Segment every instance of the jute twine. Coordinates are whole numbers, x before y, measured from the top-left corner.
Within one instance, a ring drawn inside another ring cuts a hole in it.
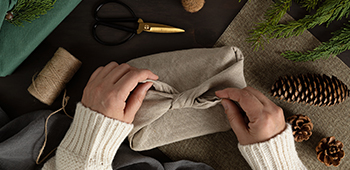
[[[64,49],[60,47],[56,52],[50,61],[48,62],[29,87],[28,90],[30,93],[32,95],[42,102],[48,105],[51,105],[65,87],[65,86],[70,80],[80,67],[82,63],[68,52]]]
[[[45,137],[44,142],[40,150],[36,160],[36,164],[40,164],[54,152],[57,148],[57,147],[50,151],[41,161],[40,158],[45,148],[47,142],[48,132],[47,128],[48,126],[48,122],[50,118],[50,117],[59,112],[62,110],[63,110],[66,116],[72,119],[74,118],[68,114],[65,109],[66,106],[68,102],[69,98],[69,96],[66,96],[66,91],[65,89],[62,103],[62,107],[59,109],[53,112],[46,118],[45,123],[45,129],[44,127]]]
[[[29,93],[35,97],[42,102],[48,105],[51,105],[65,87],[70,80],[80,67],[82,63],[68,52],[64,49],[60,47],[56,52],[52,58],[45,66],[42,70],[37,76],[35,80],[34,79],[35,76],[33,76],[32,84],[28,88]],[[42,163],[50,154],[54,152],[57,148],[53,149],[52,151],[41,160],[39,160],[45,148],[47,141],[48,132],[47,128],[50,117],[59,112],[63,110],[65,114],[69,117],[73,119],[74,118],[65,112],[65,108],[68,102],[69,98],[66,94],[66,90],[65,90],[62,102],[62,107],[59,109],[53,112],[46,118],[45,123],[45,137],[44,142],[41,148],[37,157],[36,162],[38,164]]]

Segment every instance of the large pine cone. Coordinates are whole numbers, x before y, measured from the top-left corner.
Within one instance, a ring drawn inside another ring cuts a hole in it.
[[[311,119],[307,116],[299,114],[298,115],[294,115],[287,118],[287,122],[291,124],[292,125],[293,133],[294,138],[296,142],[300,142],[308,140],[312,134],[313,124],[311,121]]]
[[[321,139],[316,148],[317,158],[317,159],[323,163],[327,166],[332,166],[330,165],[337,166],[340,164],[341,159],[345,156],[345,152],[342,150],[343,146],[343,143],[339,141],[336,141],[334,136],[332,136],[330,137]]]
[[[271,88],[271,94],[277,98],[283,99],[289,102],[307,103],[311,105],[322,106],[332,106],[339,103],[343,102],[350,94],[347,86],[342,82],[334,76],[331,78],[326,75],[311,74],[301,75],[295,76],[288,76],[280,77]]]

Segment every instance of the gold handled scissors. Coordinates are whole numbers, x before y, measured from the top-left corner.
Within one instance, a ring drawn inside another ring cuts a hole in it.
[[[140,18],[138,18],[130,7],[124,3],[121,2],[117,0],[107,0],[99,5],[96,9],[94,15],[96,22],[93,26],[93,35],[96,41],[97,41],[102,44],[107,45],[119,45],[124,43],[133,38],[135,34],[139,34],[143,32],[143,31],[147,32],[156,33],[178,33],[185,32],[185,30],[167,25],[154,23],[149,23],[145,22]],[[102,18],[98,16],[98,13],[103,6],[109,3],[116,3],[121,5],[127,9],[132,15],[132,17],[128,18]],[[99,25],[101,25],[117,29],[128,32],[131,34],[126,38],[118,42],[108,42],[101,40],[99,36],[97,35],[96,30],[97,29]],[[138,25],[137,28],[132,28],[117,24],[123,22],[137,22]]]

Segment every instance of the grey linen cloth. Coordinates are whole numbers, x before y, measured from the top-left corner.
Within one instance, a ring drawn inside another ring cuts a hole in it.
[[[0,109],[0,170],[37,170],[42,168],[42,166],[45,162],[39,165],[36,165],[35,161],[38,155],[44,140],[44,127],[46,118],[53,111],[45,110],[37,111],[26,114],[10,121],[5,113]],[[113,170],[137,170],[141,169],[154,170],[193,170],[197,169],[208,170],[214,170],[211,167],[203,163],[198,163],[190,161],[182,160],[174,162],[168,162],[162,163],[153,158],[142,155],[130,149],[128,144],[122,144],[114,158],[112,164]],[[48,141],[41,159],[47,155],[52,150],[59,145],[70,125],[72,120],[63,114],[56,114],[49,119],[48,126]],[[49,158],[55,155],[53,154]]]
[[[41,169],[41,165],[36,165],[35,161],[43,144],[44,140],[44,131],[45,121],[47,117],[53,111],[47,110],[42,110],[29,113],[23,115],[15,119],[10,121],[5,113],[0,108],[0,116],[1,120],[0,129],[0,170],[24,170]],[[71,123],[71,119],[64,115],[60,114],[57,114],[52,117],[48,123],[48,141],[44,151],[41,157],[41,159],[47,155],[51,151],[58,146],[60,142],[63,138]],[[6,119],[6,122],[2,121]]]
[[[140,109],[135,116],[134,127],[129,135],[130,147],[134,150],[138,151],[147,150],[175,142],[217,132],[228,131],[230,127],[222,106],[217,104],[222,100],[215,96],[215,91],[229,87],[244,88],[246,84],[243,72],[243,62],[244,58],[242,53],[237,47],[225,46],[227,47],[202,49],[194,49],[162,53],[135,59],[128,62],[131,66],[139,68],[148,69],[159,76],[159,81],[153,81],[153,89],[149,90]]]
[[[120,147],[114,159],[112,164],[112,168],[115,170],[138,170],[142,169],[149,170],[199,170],[214,170],[213,168],[203,163],[198,162],[194,162],[186,160],[181,160],[174,162],[168,162],[162,163],[155,159],[150,157],[145,156],[139,153],[134,151],[128,146],[127,142],[124,142]]]

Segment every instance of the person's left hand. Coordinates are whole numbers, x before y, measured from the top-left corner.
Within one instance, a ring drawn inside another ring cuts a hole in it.
[[[243,89],[231,88],[223,89],[225,90],[216,91],[216,95],[221,98],[223,98],[222,103],[226,113],[231,126],[233,130],[237,137],[240,144],[245,145],[257,143],[266,141],[279,134],[286,128],[286,125],[282,108],[278,106],[270,100],[262,93],[256,89],[251,87],[247,87]],[[245,112],[249,120],[248,124],[245,120],[244,117],[241,113],[240,108],[232,101],[237,101]]]
[[[140,108],[147,91],[153,84],[149,82],[141,84],[138,83],[148,79],[156,80],[159,77],[153,73],[149,70],[139,69],[132,67],[127,64],[119,64],[115,62],[112,62],[104,67],[99,67],[91,76],[84,90],[83,95],[81,102],[85,106],[108,117],[122,121],[128,123],[132,123],[133,120],[136,113]]]

